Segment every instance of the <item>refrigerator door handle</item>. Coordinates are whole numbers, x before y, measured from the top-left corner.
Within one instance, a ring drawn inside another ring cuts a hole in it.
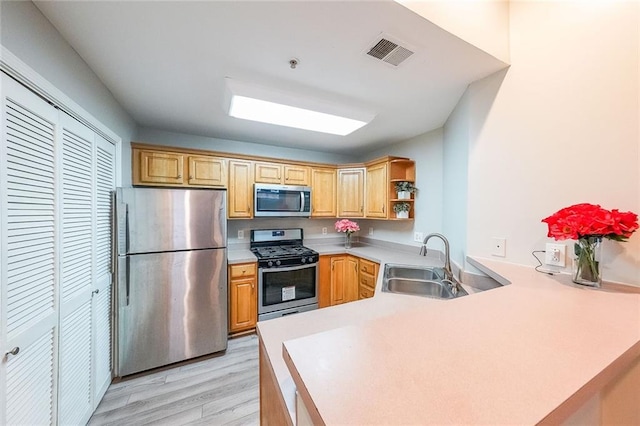
[[[125,285],[126,301],[126,305],[124,306],[129,306],[130,292],[130,256],[126,256],[126,270]]]
[[[125,211],[125,249],[127,254],[129,253],[130,247],[130,239],[129,218],[129,208],[128,203],[124,203]],[[127,260],[127,264],[128,266],[128,262]],[[127,271],[127,275],[128,277],[128,273]]]

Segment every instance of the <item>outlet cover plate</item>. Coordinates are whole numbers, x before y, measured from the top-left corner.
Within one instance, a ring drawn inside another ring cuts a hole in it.
[[[374,235],[374,229],[373,227],[369,227],[368,234],[369,235]]]
[[[238,239],[244,239],[244,230],[238,230]]]
[[[414,241],[422,243],[424,239],[423,232],[414,232]]]
[[[327,227],[322,227],[322,234],[325,235],[327,234]]]
[[[545,264],[553,266],[557,266],[564,267],[566,264],[566,245],[562,244],[551,243],[547,243],[545,250]]]
[[[492,240],[492,249],[491,254],[494,256],[501,257],[505,257],[506,255],[506,238],[497,237],[493,237]]]

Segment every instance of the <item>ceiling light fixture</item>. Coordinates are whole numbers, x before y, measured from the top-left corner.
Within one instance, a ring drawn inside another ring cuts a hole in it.
[[[349,134],[369,123],[376,115],[304,96],[291,94],[246,84],[227,78],[227,111],[230,116],[242,119],[295,128],[344,136]]]

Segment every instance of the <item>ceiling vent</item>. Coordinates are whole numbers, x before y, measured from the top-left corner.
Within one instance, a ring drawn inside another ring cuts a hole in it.
[[[414,54],[415,49],[385,34],[380,34],[372,44],[366,53],[367,55],[387,63],[396,67]]]

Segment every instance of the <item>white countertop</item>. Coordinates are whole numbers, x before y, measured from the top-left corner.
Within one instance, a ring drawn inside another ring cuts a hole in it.
[[[440,300],[380,292],[384,263],[441,265],[440,260],[371,246],[361,246],[346,251],[382,264],[374,298],[258,323],[258,331],[293,419],[295,385],[292,375],[303,385],[306,401],[314,405],[326,423],[410,423],[418,418],[428,423],[505,423],[535,423],[555,409],[624,353],[640,350],[640,295],[581,288],[572,284],[568,275],[549,276],[535,272],[533,268],[482,259],[470,259],[507,286],[451,300]],[[340,245],[312,246],[321,254],[337,254],[346,252]],[[437,405],[423,409],[415,408],[428,396]],[[289,366],[283,360],[283,342]],[[457,413],[457,417],[447,417],[449,412]]]

